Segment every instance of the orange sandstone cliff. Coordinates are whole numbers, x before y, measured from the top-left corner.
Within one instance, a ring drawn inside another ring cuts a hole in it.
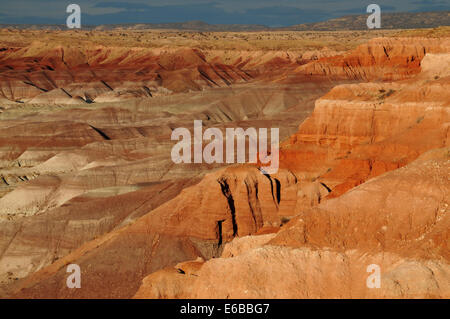
[[[94,105],[117,93],[116,82],[128,76],[130,88],[144,86],[145,99],[159,99],[154,114],[141,102],[133,102],[131,110],[116,111],[113,107],[87,111],[79,109],[44,115],[46,124],[71,114],[76,120],[78,137],[65,132],[64,122],[58,127],[50,125],[44,138],[37,144],[33,135],[20,129],[28,118],[10,119],[4,130],[20,143],[20,148],[4,148],[2,159],[9,163],[28,163],[27,167],[10,167],[2,173],[7,193],[0,200],[1,230],[4,235],[0,271],[14,271],[21,279],[5,287],[9,295],[19,297],[82,298],[96,297],[180,298],[284,298],[449,297],[448,212],[450,68],[449,39],[373,39],[343,55],[322,58],[300,65],[286,55],[241,63],[236,60],[223,66],[219,54],[188,49],[163,54],[141,50],[132,51],[118,50],[108,56],[103,50],[64,54],[58,49],[30,54],[24,49],[8,53],[12,56],[1,60],[15,75],[7,78],[5,86],[27,87],[30,92],[4,93],[7,99],[32,99],[22,101],[31,104],[55,91]],[[287,122],[290,116],[306,116],[300,106],[316,99],[313,111],[297,129],[287,130],[280,151],[280,168],[277,174],[263,175],[256,165],[237,165],[225,168],[203,165],[174,166],[170,162],[170,145],[165,139],[173,128],[190,122],[199,115],[220,127],[248,121],[252,126]],[[226,86],[247,81],[258,88],[255,95],[250,87],[235,89],[233,99],[214,93],[213,99],[205,93],[190,98],[166,96],[166,90],[177,92],[209,86]],[[73,68],[90,75],[80,80],[81,92],[68,90],[74,81],[54,85],[40,77],[46,73],[69,78]],[[69,290],[65,288],[66,264],[77,263],[82,268],[83,284],[81,289]],[[381,290],[367,289],[367,267],[371,264],[380,265],[382,272]],[[22,81],[23,70],[31,64],[48,65],[51,69],[37,71],[37,80]],[[285,85],[307,90],[312,87],[314,93],[296,95]],[[107,70],[108,63],[123,66],[115,74]],[[49,232],[50,244],[42,244],[41,232]],[[86,95],[86,83],[95,83],[93,93]],[[131,75],[129,69],[141,64],[142,70]],[[267,90],[275,86],[284,90],[282,95]],[[274,61],[284,66],[272,74]],[[205,108],[192,107],[197,101],[204,101]],[[174,107],[181,100],[185,102],[181,110]],[[39,57],[36,63],[26,55]]]

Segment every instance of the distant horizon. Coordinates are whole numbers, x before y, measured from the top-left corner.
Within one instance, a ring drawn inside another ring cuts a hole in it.
[[[445,0],[394,0],[363,1],[356,3],[350,0],[327,0],[320,3],[314,3],[304,0],[280,0],[276,2],[269,0],[156,0],[149,1],[143,0],[122,1],[118,0],[103,1],[99,0],[72,0],[67,2],[58,0],[16,0],[0,2],[0,24],[7,25],[64,25],[67,17],[66,6],[72,3],[80,4],[82,16],[82,24],[88,26],[134,24],[184,23],[195,21],[200,21],[212,25],[259,25],[274,28],[310,23],[315,23],[345,16],[367,14],[366,9],[369,4],[374,2],[381,6],[382,13],[394,13],[443,12],[450,11],[450,3]]]
[[[297,25],[318,23],[341,18],[353,16],[369,15],[369,13],[361,14],[354,13],[356,14],[348,14],[333,18],[312,22],[303,23],[299,23],[291,25],[281,26],[272,26],[260,24],[236,23],[211,23],[201,20],[190,20],[182,21],[166,22],[140,22],[118,23],[91,24],[84,23],[82,28],[91,27],[107,26],[136,25],[162,25],[179,24],[198,23],[202,23],[206,25],[216,26],[220,25],[227,26],[249,26],[262,27],[270,29],[283,28],[289,27]],[[36,25],[43,26],[61,26],[65,27],[66,25],[65,21],[62,23],[3,23],[0,19],[0,25],[6,25],[15,26],[19,25],[24,26],[32,26]],[[431,13],[450,12],[450,10],[444,10],[440,11],[429,11],[407,12],[386,12],[386,14],[398,14],[417,13]]]

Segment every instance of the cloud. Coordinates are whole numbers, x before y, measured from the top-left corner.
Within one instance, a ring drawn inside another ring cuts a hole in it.
[[[411,3],[417,7],[412,11],[418,12],[427,11],[450,11],[450,2],[447,0],[416,0]]]
[[[323,0],[316,2],[308,0],[154,0],[150,1],[146,0],[72,0],[67,2],[58,0],[14,0],[14,1],[0,1],[0,23],[29,23],[64,24],[67,16],[65,9],[68,3],[73,2],[78,3],[81,7],[83,24],[155,23],[170,22],[183,22],[193,20],[200,20],[213,24],[261,24],[271,26],[282,26],[321,21],[351,14],[366,14],[366,7],[372,1],[336,0]],[[447,0],[376,0],[383,11],[392,12],[434,11],[449,10]]]
[[[98,2],[92,7],[99,8],[117,8],[126,10],[130,11],[135,10],[148,9],[152,7],[144,3],[121,2]]]
[[[423,5],[432,5],[430,6],[439,5],[448,5],[448,1],[440,0],[421,0],[419,1],[415,1],[411,2],[414,4]]]
[[[86,15],[84,19],[86,24],[128,23],[152,23],[175,22],[182,22],[194,20],[200,20],[212,24],[259,24],[271,26],[289,25],[325,20],[330,17],[329,12],[319,9],[313,9],[303,10],[293,7],[273,6],[230,12],[213,5],[196,4],[194,5],[151,6],[138,6],[126,9],[116,13],[100,15]],[[117,8],[122,8],[123,3],[115,3]],[[103,6],[108,4],[100,4]]]
[[[335,15],[339,16],[348,15],[356,15],[365,14],[367,13],[366,10],[367,7],[363,7],[361,8],[347,9],[341,10],[337,10],[335,13]],[[382,12],[389,12],[398,11],[396,8],[396,7],[388,5],[380,5],[381,11]]]

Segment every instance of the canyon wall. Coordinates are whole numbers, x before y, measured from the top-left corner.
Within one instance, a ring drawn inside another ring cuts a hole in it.
[[[344,55],[319,59],[300,66],[290,60],[278,71],[269,76],[267,63],[231,61],[228,66],[250,75],[252,85],[261,85],[255,95],[244,94],[214,105],[218,95],[186,98],[181,94],[174,103],[186,102],[180,110],[171,105],[171,97],[157,97],[161,112],[172,112],[168,116],[151,120],[152,114],[141,117],[133,112],[146,109],[147,104],[136,104],[131,112],[116,112],[108,108],[90,111],[70,110],[78,120],[89,118],[91,126],[78,124],[85,140],[67,150],[59,150],[26,170],[29,174],[18,174],[24,168],[10,168],[3,181],[11,184],[22,176],[29,178],[0,199],[4,238],[0,263],[3,272],[13,271],[20,279],[6,286],[8,295],[20,297],[84,298],[91,297],[124,298],[195,297],[243,298],[254,297],[316,298],[321,297],[448,297],[448,217],[448,187],[449,67],[448,40],[376,39]],[[248,121],[252,124],[287,123],[291,112],[301,115],[299,104],[305,104],[316,95],[320,95],[311,114],[280,147],[280,171],[273,175],[262,174],[257,165],[237,165],[221,169],[217,166],[171,165],[169,154],[171,143],[163,142],[172,128],[192,121],[199,116],[213,119],[211,126],[229,125]],[[366,266],[379,263],[385,274],[380,292],[368,291],[365,285]],[[66,266],[70,263],[80,264],[84,288],[71,290],[65,288]],[[294,92],[273,98],[273,92],[264,93],[264,88],[294,84],[303,89],[313,87],[315,92],[306,98]],[[185,56],[198,64],[218,67],[219,60],[192,50]],[[170,55],[166,68],[185,70],[188,63]],[[53,245],[39,245],[36,234],[51,229]],[[426,284],[422,286],[406,279],[416,271]],[[67,144],[63,123],[55,135]],[[7,124],[18,131],[27,118]],[[69,113],[45,115],[54,122]],[[33,259],[22,255],[32,254],[36,246],[42,249]],[[204,108],[190,106],[202,99],[206,100]],[[8,150],[10,164],[20,156]],[[112,64],[126,65],[127,55]],[[91,60],[92,66],[106,65],[108,60],[101,62]],[[20,268],[20,264],[30,264],[29,269]],[[243,108],[231,108],[232,101]],[[174,121],[173,113],[184,118]],[[137,120],[143,125],[128,125]],[[436,148],[418,159],[419,155]]]

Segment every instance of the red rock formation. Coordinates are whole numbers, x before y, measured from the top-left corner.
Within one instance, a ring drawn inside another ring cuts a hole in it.
[[[229,53],[222,51],[202,51],[189,48],[169,48],[165,49],[127,48],[96,46],[85,47],[67,46],[69,47],[47,45],[39,42],[34,42],[30,46],[22,48],[9,48],[0,52],[0,97],[15,101],[19,101],[37,104],[53,103],[74,104],[112,101],[138,97],[149,97],[162,94],[200,90],[205,87],[219,87],[241,82],[245,82],[262,73],[278,71],[284,67],[298,65],[296,58],[288,53],[254,51]]]
[[[24,280],[16,289],[21,289],[19,295],[31,297],[45,294],[50,297],[95,297],[106,296],[110,298],[131,296],[136,291],[143,276],[174,263],[198,257],[208,259],[220,252],[224,243],[237,236],[243,236],[267,230],[272,231],[280,226],[282,207],[277,198],[276,179],[264,175],[256,168],[252,169],[237,167],[207,175],[197,186],[184,189],[176,198],[160,206],[126,227],[113,231],[93,242],[88,242],[73,252]],[[83,274],[84,282],[82,289],[72,290],[50,288],[56,281],[65,279],[66,273],[64,267],[68,262],[77,263],[88,272]],[[281,197],[290,192],[287,182],[295,186],[295,177],[288,172],[281,172],[286,189],[281,192]],[[101,266],[107,259],[112,268],[106,267],[101,272],[101,277],[95,269],[92,273],[88,268]],[[99,282],[107,277],[107,284]]]
[[[450,221],[448,201],[450,190],[447,178],[450,173],[450,148],[432,150],[408,166],[383,175],[355,188],[339,198],[327,201],[316,208],[302,213],[292,220],[275,235],[266,235],[234,240],[230,245],[244,248],[224,249],[234,253],[224,253],[222,257],[205,262],[197,261],[193,269],[190,262],[177,265],[177,270],[168,268],[152,274],[145,278],[135,298],[448,298],[450,294],[450,275],[448,241]],[[381,287],[372,289],[367,287],[367,266],[377,264],[381,269]]]
[[[295,172],[307,172],[310,177],[317,178],[333,189],[332,196],[337,196],[368,179],[406,164],[427,150],[449,145],[448,126],[450,100],[448,74],[444,74],[440,68],[431,69],[435,59],[441,60],[448,64],[448,54],[428,56],[422,61],[426,72],[413,79],[391,83],[368,83],[339,85],[317,101],[313,114],[300,126],[299,131],[283,144],[281,151],[280,161],[283,166]]]
[[[314,75],[326,75],[330,77],[341,77],[362,80],[385,80],[390,81],[404,79],[420,72],[420,62],[427,53],[448,53],[450,49],[450,40],[446,38],[429,39],[425,38],[377,38],[371,40],[366,44],[360,45],[354,50],[342,55],[333,57],[324,57],[312,63],[299,67],[295,72]]]
[[[449,223],[447,198],[449,191],[447,178],[449,171],[448,147],[425,155],[413,164],[382,176],[353,189],[341,197],[321,203],[317,208],[307,209],[307,205],[295,205],[294,211],[299,214],[271,240],[269,244],[259,249],[248,248],[207,262],[202,266],[197,265],[192,275],[183,275],[168,268],[147,276],[135,298],[308,298],[439,297],[448,298],[450,289],[447,245]],[[424,73],[413,79],[399,83],[344,85],[338,86],[317,102],[313,114],[300,126],[299,131],[282,146],[281,164],[300,180],[317,180],[332,191],[328,198],[335,197],[371,178],[404,165],[429,149],[448,145],[449,98],[448,91],[448,71],[432,67],[437,65],[436,60],[448,64],[450,57],[446,55],[429,55],[423,62]],[[371,290],[366,287],[367,267],[371,264],[377,264],[384,270],[381,290]],[[298,201],[300,186],[294,199],[285,193],[281,200]]]
[[[310,75],[323,75],[343,79],[375,79],[391,80],[402,79],[419,72],[420,61],[426,53],[434,53],[447,52],[449,48],[448,40],[432,39],[399,39],[379,38],[361,46],[349,53],[341,55],[331,50],[323,50],[316,52],[288,52],[240,51],[230,52],[217,50],[205,51],[188,48],[160,48],[156,49],[107,47],[103,46],[85,46],[81,47],[44,44],[36,41],[26,48],[7,48],[0,52],[0,96],[9,100],[40,104],[50,103],[75,104],[122,100],[127,98],[148,97],[171,92],[185,92],[210,87],[224,86],[257,78],[271,81],[279,77],[293,76],[297,74]],[[292,73],[294,67],[299,68]],[[312,63],[306,63],[318,59]]]
[[[268,278],[264,272],[275,264],[281,271],[274,278],[273,297],[373,296],[363,292],[365,271],[358,262],[359,258],[373,259],[364,255],[368,251],[375,256],[373,260],[381,263],[383,256],[387,256],[381,267],[389,267],[403,261],[403,252],[375,249],[376,233],[371,233],[355,254],[338,250],[350,242],[357,251],[359,236],[345,238],[346,222],[357,213],[340,207],[342,219],[330,224],[332,213],[321,213],[327,203],[324,199],[338,196],[369,179],[408,163],[427,150],[448,145],[448,74],[435,67],[448,60],[448,55],[431,55],[423,60],[424,72],[415,78],[393,83],[371,83],[339,85],[317,102],[314,112],[300,127],[298,132],[282,145],[280,172],[272,176],[263,176],[255,166],[238,166],[208,174],[197,184],[179,193],[181,185],[174,185],[161,200],[149,201],[147,214],[135,207],[122,212],[108,209],[108,223],[93,222],[92,231],[84,230],[57,254],[47,253],[53,246],[45,247],[33,267],[37,272],[7,287],[9,293],[19,297],[132,297],[146,275],[150,285],[180,272],[168,267],[163,273],[155,271],[200,257],[205,260],[219,255],[224,244],[240,236],[273,232],[295,215],[317,212],[324,218],[309,220],[318,241],[324,230],[340,229],[339,236],[329,242],[296,242],[305,233],[294,231],[292,247],[300,247],[301,252],[291,248],[287,240],[278,242],[284,232],[294,228],[301,216],[296,218],[277,235],[272,245],[283,246],[261,251],[251,248],[261,244],[259,240],[227,249],[224,255],[239,257],[207,262],[201,269],[202,260],[178,265],[185,273],[205,272],[204,278],[209,278],[211,269],[221,271],[242,261],[258,270],[251,280],[259,290],[245,293],[245,284],[237,279],[231,294],[225,288],[216,291],[203,287],[203,279],[198,281],[198,290],[183,291],[184,277],[156,284],[156,290],[143,287],[137,297],[196,296],[269,296],[269,292],[261,285],[261,278]],[[184,95],[177,96],[186,106],[181,111],[169,103],[172,98],[162,98],[154,105],[171,116],[151,119],[154,114],[140,114],[149,104],[137,105],[132,112],[107,109],[88,112],[73,110],[71,114],[76,121],[92,123],[88,132],[104,140],[85,146],[81,152],[72,150],[61,152],[36,167],[35,171],[50,174],[21,185],[0,199],[5,204],[4,215],[22,211],[48,215],[56,220],[64,220],[68,214],[87,207],[82,202],[95,198],[90,209],[107,208],[115,192],[125,192],[121,200],[145,204],[141,197],[153,191],[162,191],[171,181],[203,175],[208,168],[194,166],[170,168],[167,159],[158,158],[158,151],[165,150],[165,129],[184,124],[200,115],[214,121],[212,125],[243,123],[270,123],[266,115],[288,116],[290,111],[297,112],[299,103],[284,95],[266,93],[263,85],[256,95],[246,93],[216,102],[217,95],[208,96],[205,109],[189,107],[200,99],[186,100]],[[443,255],[440,249],[443,234],[431,248],[436,255],[424,255],[439,274],[430,276],[422,262],[416,260],[393,272],[391,285],[385,295],[401,296],[392,283],[418,267],[427,283],[447,278],[446,261],[432,259]],[[204,63],[205,55],[193,50],[182,59],[173,56],[163,62],[175,86],[178,80],[188,83],[199,74],[190,66]],[[30,217],[28,226],[11,245],[9,238],[14,237],[17,225],[9,222],[2,246],[11,249],[0,266],[7,268],[22,245],[21,241],[29,241],[28,250],[37,245],[30,240],[41,220],[38,215]],[[273,80],[280,85],[300,80],[318,91],[324,89],[324,77],[297,72],[291,79],[285,69]],[[83,270],[83,288],[75,290],[64,289],[67,263],[78,263]],[[446,171],[431,169],[425,172],[441,176],[431,182],[432,191],[427,200],[416,205],[435,201],[434,190],[440,188]],[[129,57],[114,54],[89,63],[95,65],[118,64]],[[444,296],[447,290],[430,286],[429,294],[420,287],[413,291],[420,296]],[[301,274],[310,269],[316,271],[312,277],[297,277],[291,281],[282,278],[292,272]],[[127,194],[127,189],[149,181],[158,185]],[[56,121],[69,113],[47,115],[43,119]],[[432,219],[419,222],[419,238]],[[54,240],[66,240],[61,230],[55,230]],[[9,149],[8,158],[17,158],[21,152]],[[169,120],[173,113],[193,118]],[[255,72],[264,79],[264,68],[255,67]],[[97,198],[103,192],[109,193],[109,201]],[[57,256],[61,258],[48,266],[48,258]],[[84,217],[80,215],[72,219],[77,226]],[[74,54],[70,65],[78,65],[78,56]],[[320,288],[320,283],[330,283],[332,288]],[[151,138],[151,143],[145,144],[139,137]],[[360,197],[369,206],[370,195]],[[397,182],[390,184],[391,189],[403,184]],[[409,73],[402,69],[402,78],[417,71]],[[389,203],[387,210],[396,208],[395,204]],[[369,222],[359,220],[363,229]],[[299,290],[290,285],[297,285],[308,289]],[[40,193],[37,197],[29,196],[35,191]],[[438,165],[448,165],[439,158]],[[375,59],[376,63],[385,63],[383,59]],[[443,188],[435,194],[446,194]],[[344,283],[348,289],[337,289]],[[20,269],[22,276],[29,270]],[[354,280],[348,274],[357,273]],[[396,70],[396,62],[389,69]],[[398,179],[409,179],[408,174]]]

